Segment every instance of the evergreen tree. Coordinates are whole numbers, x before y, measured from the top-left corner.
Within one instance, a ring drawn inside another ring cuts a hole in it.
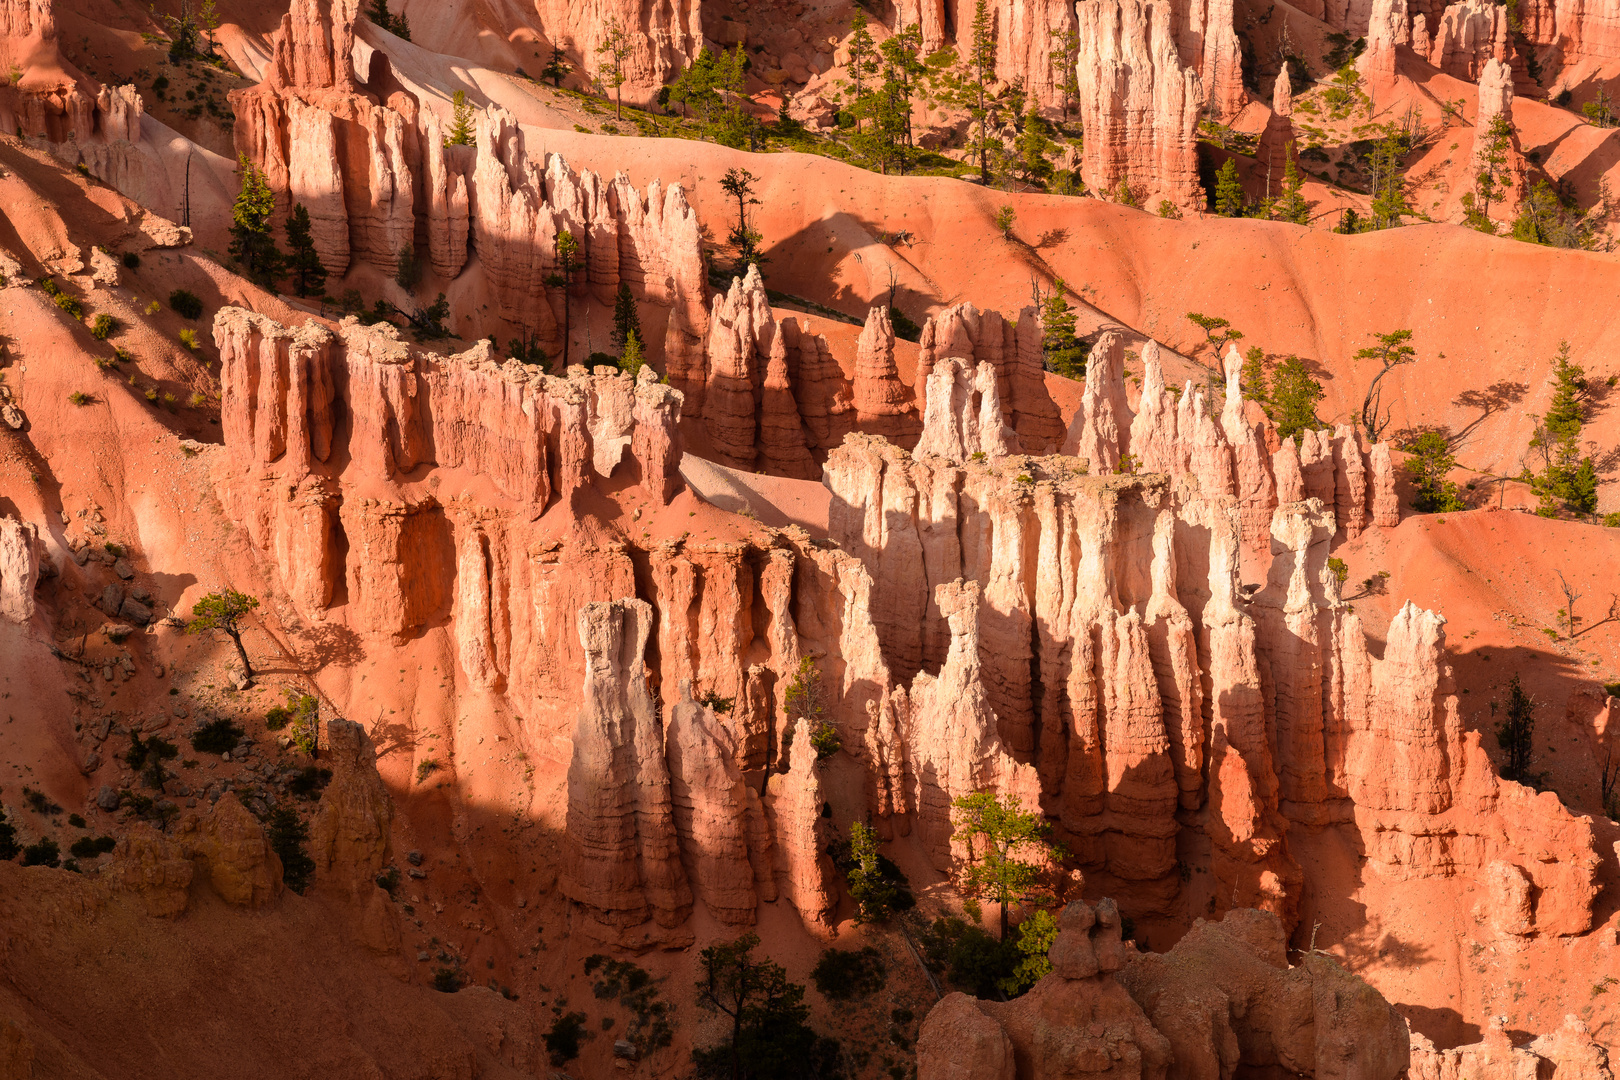
[[[294,293],[300,297],[321,295],[328,274],[316,250],[311,233],[311,219],[306,207],[301,203],[295,205],[285,227],[289,254],[287,268]]]
[[[972,896],[985,891],[1000,907],[1001,939],[1008,938],[1010,904],[1025,899],[1037,882],[1043,866],[1052,855],[1051,845],[1046,840],[1049,829],[1039,809],[1025,812],[1016,794],[1003,798],[990,791],[955,798],[952,805],[955,830],[953,838],[963,841],[971,854],[963,875],[963,890]]]
[[[638,329],[631,329],[622,347],[622,353],[619,360],[620,369],[635,378],[640,372],[645,363]]]
[[[999,104],[990,90],[996,79],[996,46],[994,34],[995,15],[987,0],[977,0],[969,29],[969,49],[962,65],[949,81],[951,101],[968,110],[971,124],[966,150],[978,159],[981,183],[988,184],[990,180],[989,162],[993,150],[1000,152],[1000,142],[992,132],[999,119]]]
[[[1315,408],[1324,395],[1322,387],[1299,357],[1290,355],[1273,373],[1267,412],[1277,424],[1279,438],[1288,438],[1306,430],[1317,430],[1324,426],[1316,415]]]
[[[1462,197],[1466,221],[1469,226],[1483,232],[1494,235],[1498,229],[1490,217],[1490,204],[1504,198],[1508,184],[1505,167],[1513,135],[1510,117],[1504,112],[1496,115],[1487,129],[1479,171],[1475,174],[1475,191]]]
[[[1075,335],[1076,315],[1066,298],[1067,283],[1060,277],[1053,281],[1052,290],[1040,301],[1040,315],[1043,334],[1042,346],[1045,368],[1063,377],[1075,380],[1084,379],[1088,352],[1085,346]]]
[[[1384,376],[1395,367],[1416,362],[1415,349],[1409,344],[1413,333],[1408,328],[1374,336],[1377,344],[1361,349],[1355,354],[1355,358],[1376,360],[1380,366],[1370,382],[1364,401],[1361,416],[1362,425],[1372,439],[1378,440],[1388,422],[1388,412],[1381,409],[1381,382]]]
[[[1254,345],[1245,352],[1240,374],[1241,388],[1244,397],[1266,406],[1270,416],[1268,381],[1266,371],[1264,350]]]
[[[617,17],[613,16],[610,20],[605,34],[596,52],[607,57],[607,66],[600,81],[613,88],[616,96],[616,119],[622,120],[622,87],[627,79],[624,69],[624,63],[634,49],[631,40],[624,30]]]
[[[274,240],[271,219],[274,212],[274,198],[263,172],[243,157],[238,160],[242,186],[233,207],[229,254],[240,264],[244,276],[265,288],[274,290],[276,280],[282,276],[283,257]]]
[[[564,309],[564,320],[561,359],[561,370],[567,371],[571,340],[571,312],[570,291],[574,275],[580,266],[581,247],[571,231],[564,229],[558,233],[555,246],[556,260],[556,271],[545,279],[548,285],[561,289]]]
[[[850,853],[852,866],[847,875],[851,894],[857,905],[856,923],[880,923],[886,921],[892,912],[898,890],[883,872],[878,851],[881,842],[876,831],[857,821],[850,827]]]
[[[458,89],[452,94],[453,114],[450,130],[444,140],[444,146],[472,146],[475,140],[474,110],[464,91]]]
[[[701,951],[696,1000],[698,1008],[730,1018],[729,1036],[713,1047],[693,1049],[693,1062],[699,1076],[709,1078],[753,1078],[811,1076],[837,1075],[838,1045],[831,1040],[819,1037],[808,1025],[809,1007],[804,1003],[805,987],[790,981],[784,968],[768,959],[755,959],[752,951],[759,946],[759,936],[750,932],[730,943],[714,945]]]
[[[749,265],[758,265],[764,261],[757,248],[763,235],[752,228],[749,221],[748,207],[760,205],[760,200],[754,196],[754,185],[760,178],[747,170],[733,167],[726,172],[719,183],[727,195],[736,199],[738,218],[728,233],[728,239],[737,252],[736,274],[740,277],[745,274]]]
[[[1246,210],[1246,196],[1234,159],[1228,158],[1218,171],[1216,176],[1215,209],[1217,215],[1231,217],[1244,217]]]
[[[367,12],[368,19],[375,25],[406,41],[412,40],[407,18],[403,12],[397,16],[390,15],[388,0],[372,0]]]
[[[1312,206],[1302,196],[1303,179],[1295,163],[1293,155],[1288,153],[1286,160],[1283,182],[1283,193],[1272,209],[1275,219],[1301,225],[1309,225]]]
[[[1495,732],[1503,757],[1501,774],[1504,779],[1539,788],[1542,776],[1530,772],[1533,761],[1533,739],[1535,724],[1535,709],[1539,703],[1524,691],[1520,683],[1519,677],[1516,673],[1509,681],[1508,700],[1504,718],[1496,727]]]
[[[1376,230],[1396,227],[1403,224],[1402,218],[1414,212],[1408,202],[1405,177],[1402,171],[1403,159],[1410,149],[1410,135],[1393,124],[1385,126],[1383,136],[1375,143],[1369,164],[1372,180],[1371,227]]]
[[[1529,446],[1541,454],[1545,466],[1541,472],[1530,477],[1532,488],[1540,502],[1537,513],[1551,518],[1564,510],[1583,515],[1596,511],[1597,475],[1593,456],[1581,453],[1581,436],[1585,419],[1587,390],[1583,368],[1570,360],[1570,348],[1567,341],[1560,343],[1553,370],[1554,392],[1547,414],[1541,418]]]
[[[613,319],[612,342],[615,349],[623,349],[632,333],[640,338],[641,328],[637,303],[627,282],[621,281],[615,294]]]
[[[850,74],[854,93],[851,111],[856,118],[857,133],[861,128],[861,114],[866,98],[865,79],[878,70],[874,40],[868,28],[869,19],[864,8],[857,5],[851,21],[851,31],[848,48],[849,54],[848,70]]]
[[[1073,104],[1077,103],[1079,95],[1078,78],[1078,55],[1080,41],[1078,31],[1074,29],[1049,31],[1054,44],[1048,58],[1053,66],[1054,84],[1061,92],[1063,97],[1063,118],[1067,120]]]
[[[1121,205],[1141,210],[1141,201],[1136,192],[1131,186],[1127,177],[1123,176],[1120,179],[1114,194],[1115,201]]]
[[[244,621],[247,615],[259,606],[259,599],[228,588],[221,592],[209,593],[193,605],[193,620],[186,627],[186,634],[197,634],[212,630],[221,631],[232,641],[248,677],[252,677],[253,671],[242,640],[242,634],[246,628]]]
[[[1447,478],[1457,464],[1448,439],[1438,431],[1428,431],[1420,435],[1405,447],[1409,456],[1404,466],[1412,480],[1416,495],[1413,507],[1423,513],[1459,511],[1465,508],[1455,484]]]
[[[562,80],[574,70],[561,47],[554,45],[551,50],[548,61],[541,71],[541,79],[548,79],[553,82],[554,88],[560,88]]]
[[[1032,100],[1024,116],[1023,129],[1017,138],[1017,146],[1019,165],[1027,181],[1043,182],[1051,176],[1052,168],[1047,159],[1053,148],[1049,125],[1040,115],[1037,107]]]

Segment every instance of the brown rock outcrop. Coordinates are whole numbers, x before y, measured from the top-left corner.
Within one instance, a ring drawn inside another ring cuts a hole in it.
[[[772,827],[776,864],[781,890],[805,920],[818,927],[830,927],[837,904],[836,872],[826,854],[826,828],[822,814],[825,796],[815,752],[811,746],[809,725],[800,717],[791,735],[790,768],[768,790],[764,800]]]
[[[1399,502],[1395,489],[1394,468],[1388,443],[1379,443],[1373,447],[1370,455],[1371,491],[1371,506],[1372,524],[1382,528],[1393,528],[1400,524],[1400,511]]]
[[[622,937],[650,918],[666,931],[681,926],[694,903],[676,840],[670,782],[657,712],[642,672],[653,612],[644,601],[629,600],[584,605],[577,618],[586,660],[584,703],[578,714],[568,775],[567,827],[560,881],[564,894],[587,909],[597,922]]]
[[[0,618],[19,623],[27,623],[32,619],[35,608],[34,592],[40,574],[40,558],[37,526],[8,516],[0,516]]]
[[[778,330],[757,267],[751,265],[743,279],[733,278],[729,292],[715,297],[706,345],[707,367],[701,393],[702,420],[716,459],[729,467],[751,470],[756,462],[757,414],[762,396],[765,368]]]
[[[1404,1073],[1408,1065],[1408,1029],[1405,1019],[1376,991],[1323,953],[1308,953],[1296,967],[1286,961],[1287,936],[1274,914],[1240,909],[1213,923],[1201,920],[1166,954],[1134,955],[1117,978],[1169,1042],[1178,1075],[1214,1078],[1253,1068],[1273,1067],[1319,1078],[1390,1080]]]
[[[857,342],[853,383],[853,398],[856,421],[861,430],[893,439],[914,438],[920,431],[916,404],[911,390],[901,382],[894,359],[894,333],[887,306],[872,306]]]
[[[1482,1033],[1481,1042],[1439,1051],[1427,1037],[1415,1032],[1411,1035],[1410,1074],[1414,1080],[1462,1080],[1467,1077],[1482,1080],[1528,1080],[1540,1076],[1555,1075],[1576,1080],[1613,1080],[1607,1050],[1593,1039],[1587,1025],[1575,1015],[1567,1015],[1558,1031],[1536,1038],[1527,1046],[1515,1046],[1505,1027],[1505,1017],[1493,1017]]]
[[[310,821],[309,850],[315,864],[316,881],[358,897],[369,895],[388,857],[393,803],[377,770],[375,749],[361,724],[335,718],[326,722],[325,754],[333,774]]]
[[[598,53],[614,21],[630,36],[632,48],[624,63],[625,84],[622,88],[625,101],[645,104],[653,100],[660,88],[691,63],[704,45],[699,2],[656,0],[539,0],[528,9],[549,42],[561,47],[578,72],[594,71],[598,62]]]
[[[1488,63],[1508,60],[1508,29],[1506,12],[1487,0],[1461,0],[1445,7],[1434,30],[1427,59],[1444,72],[1466,81],[1479,81],[1484,75]],[[1476,122],[1476,130],[1484,129]]]
[[[176,825],[175,838],[189,857],[205,861],[209,884],[222,899],[239,906],[258,907],[273,901],[283,892],[283,870],[281,860],[270,848],[264,827],[242,804],[234,793],[227,793],[201,818],[186,818]]]
[[[1086,459],[1093,474],[1106,474],[1118,470],[1122,459],[1129,451],[1129,436],[1132,417],[1124,390],[1124,340],[1117,332],[1104,332],[1093,348],[1088,360],[1084,397],[1071,422],[1062,453]]]
[[[1116,193],[1122,184],[1129,185],[1141,205],[1154,206],[1164,199],[1186,211],[1196,211],[1202,203],[1195,152],[1196,129],[1204,94],[1197,72],[1178,57],[1170,4],[1133,0],[1086,0],[1078,5],[1080,113],[1085,130],[1093,133],[1083,148],[1082,175],[1092,192]]]

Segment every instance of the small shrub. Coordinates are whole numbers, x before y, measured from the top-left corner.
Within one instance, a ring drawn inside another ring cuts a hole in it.
[[[71,403],[77,406],[84,406],[89,404],[94,400],[91,396],[79,391],[76,391],[69,394],[69,399]]]
[[[36,843],[25,848],[22,854],[22,866],[38,866],[57,867],[60,863],[60,851],[59,846],[53,838],[45,837]]]
[[[1011,231],[1014,226],[1016,217],[1016,209],[1010,205],[1003,205],[996,212],[993,218],[993,227],[1003,235],[1004,239],[1011,239]]]
[[[74,858],[92,859],[113,851],[116,846],[116,838],[109,836],[95,838],[84,836],[75,841],[70,848],[70,853]]]
[[[290,711],[282,706],[275,706],[268,710],[265,716],[265,723],[268,731],[278,731],[285,728],[291,717]]]
[[[200,348],[201,344],[198,334],[194,329],[188,328],[184,328],[179,331],[179,339],[182,345],[190,351],[195,352]]]
[[[735,698],[726,698],[719,696],[717,692],[710,690],[701,695],[698,699],[698,703],[710,708],[718,715],[724,715],[731,712],[735,703]]]
[[[91,327],[91,334],[96,340],[106,341],[118,328],[118,321],[110,315],[104,313],[96,315]]]
[[[1620,528],[1620,512],[1612,512],[1604,515],[1602,519],[1603,526],[1611,528]]]
[[[145,310],[145,314],[150,317],[158,314],[161,310],[161,306],[159,302],[155,300],[148,304]]]
[[[158,391],[156,387],[148,387],[142,394],[149,403],[157,403],[159,396]]]
[[[435,759],[429,758],[419,762],[416,771],[416,782],[419,784],[424,783],[429,776],[440,768],[440,764]]]
[[[53,302],[62,310],[76,319],[82,319],[84,315],[82,303],[77,299],[59,291],[53,294]]]
[[[301,798],[310,799],[317,798],[332,777],[332,770],[311,765],[302,768],[287,783],[288,793]]]
[[[98,368],[104,371],[113,369],[118,363],[116,356],[98,357],[93,358],[93,361]]]
[[[203,314],[203,303],[199,297],[187,290],[181,289],[175,289],[169,296],[169,307],[183,317],[190,320],[195,320]]]
[[[132,251],[122,254],[122,265],[127,269],[133,270],[139,268],[141,264],[141,259],[138,253]]]
[[[228,718],[218,718],[204,725],[189,738],[194,751],[202,753],[224,754],[235,750],[246,732]]]
[[[314,861],[303,848],[308,835],[308,827],[291,808],[279,807],[270,812],[266,820],[268,842],[282,862],[284,883],[295,892],[302,894],[308,886],[315,867]]]
[[[87,824],[83,816],[77,813],[69,814],[68,821],[69,825],[75,828],[85,828]]]
[[[134,356],[128,349],[114,346],[113,355],[114,362],[120,364],[134,362]]]
[[[165,392],[162,396],[162,400],[164,407],[172,413],[176,411],[177,404],[177,400],[173,394]]]
[[[24,801],[35,813],[47,816],[53,816],[62,813],[62,807],[49,798],[44,792],[25,786],[22,789]]]
[[[857,951],[832,948],[825,950],[812,972],[811,977],[818,991],[830,1000],[848,1001],[858,997],[866,997],[883,989],[886,984],[886,969],[878,950],[870,945]]]
[[[395,866],[390,866],[376,877],[375,882],[377,886],[392,895],[398,886],[401,876],[399,869]]]
[[[1620,682],[1603,683],[1603,688],[1606,694],[1611,697],[1620,697]]]
[[[432,985],[434,989],[442,993],[457,993],[465,983],[465,975],[456,967],[437,967],[434,972],[432,979]]]
[[[202,392],[193,392],[189,397],[187,403],[191,408],[199,408],[206,404],[207,398]]]
[[[556,1017],[550,1029],[543,1037],[551,1064],[555,1067],[561,1067],[578,1056],[581,1042],[592,1035],[585,1028],[586,1015],[579,1012],[570,1012]]]

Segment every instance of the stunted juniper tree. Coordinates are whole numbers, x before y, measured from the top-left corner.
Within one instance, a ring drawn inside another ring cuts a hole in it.
[[[197,634],[216,629],[232,641],[248,677],[254,676],[242,639],[244,618],[260,605],[256,597],[228,588],[218,592],[211,592],[196,602],[193,608],[193,621],[186,626],[186,634]]]
[[[754,194],[754,186],[760,178],[746,169],[733,167],[727,170],[720,182],[721,189],[737,202],[737,220],[728,233],[728,239],[737,252],[736,273],[739,277],[745,274],[749,265],[758,265],[764,261],[759,253],[758,247],[763,235],[752,228],[749,222],[749,207],[760,205],[760,201]]]
[[[1375,344],[1356,351],[1355,358],[1359,360],[1376,360],[1380,366],[1369,384],[1361,413],[1362,426],[1374,442],[1379,440],[1389,421],[1388,410],[1382,408],[1381,383],[1385,375],[1394,368],[1416,362],[1415,350],[1409,343],[1413,335],[1411,329],[1402,329],[1375,336]]]

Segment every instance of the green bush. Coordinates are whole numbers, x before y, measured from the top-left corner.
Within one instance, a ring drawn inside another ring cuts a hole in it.
[[[76,319],[82,319],[84,314],[82,304],[79,300],[59,291],[53,294],[53,301],[59,308]]]
[[[195,320],[203,314],[203,303],[199,297],[187,290],[181,289],[175,289],[169,296],[169,307],[183,317],[190,320]]]
[[[287,708],[280,706],[275,706],[268,710],[265,716],[265,723],[268,731],[277,731],[285,728],[291,718],[292,714]]]
[[[859,950],[826,949],[810,975],[818,991],[829,1000],[848,1001],[858,997],[866,997],[883,989],[886,984],[886,970],[881,956],[876,948],[867,946]]]
[[[592,1036],[585,1028],[586,1015],[579,1012],[569,1012],[555,1018],[550,1030],[543,1036],[551,1065],[559,1068],[578,1057],[581,1041]]]
[[[989,997],[995,994],[1001,981],[1013,975],[1023,957],[1014,940],[999,941],[983,929],[954,916],[938,918],[920,938],[929,968],[946,972],[950,981],[965,991],[980,997]]]
[[[104,313],[96,315],[91,328],[91,334],[96,340],[106,341],[118,329],[118,321],[110,315]]]
[[[80,391],[75,391],[69,394],[69,399],[71,403],[77,406],[84,406],[90,404],[94,400],[91,396]]]
[[[267,836],[270,845],[282,862],[284,883],[295,892],[302,894],[308,886],[316,864],[304,849],[304,842],[308,836],[308,827],[292,809],[279,807],[269,813],[267,820]]]
[[[60,848],[54,839],[47,837],[25,848],[22,854],[22,866],[37,866],[57,867],[60,863]]]
[[[209,722],[197,730],[190,738],[191,745],[196,752],[222,754],[235,750],[246,731],[227,718],[220,718]]]
[[[437,967],[434,972],[432,979],[432,985],[434,989],[442,993],[456,993],[462,988],[466,981],[464,973],[455,967]]]
[[[182,328],[179,332],[179,339],[182,345],[188,350],[194,352],[198,350],[201,346],[201,342],[196,330],[189,328]]]
[[[122,254],[122,265],[127,269],[133,270],[139,268],[141,264],[141,259],[138,253],[132,251]]]
[[[76,840],[70,847],[70,853],[73,857],[87,859],[98,857],[102,854],[109,853],[116,847],[116,839],[110,836],[95,838],[84,836]]]

